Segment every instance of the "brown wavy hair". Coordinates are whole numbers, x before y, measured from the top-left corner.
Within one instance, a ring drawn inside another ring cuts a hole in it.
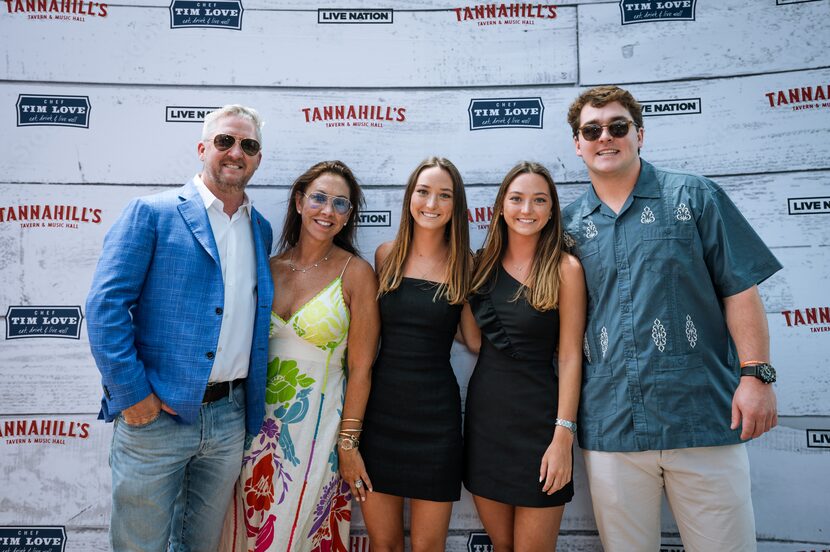
[[[572,129],[574,138],[578,135],[580,115],[584,106],[589,104],[593,107],[600,108],[615,101],[620,103],[631,115],[634,122],[638,128],[644,128],[643,123],[642,108],[629,91],[616,86],[599,86],[588,90],[579,95],[572,103],[569,108],[567,116],[567,120]]]
[[[453,163],[443,157],[430,157],[419,164],[409,177],[405,190],[399,227],[390,252],[379,269],[379,296],[398,288],[403,278],[403,268],[411,247],[414,229],[414,220],[410,210],[411,199],[419,176],[426,168],[439,167],[450,175],[453,185],[453,206],[452,217],[445,227],[445,238],[449,247],[449,254],[443,280],[436,292],[434,299],[444,296],[450,304],[463,304],[467,297],[469,290],[471,263],[469,244],[469,233],[466,197],[460,173]]]
[[[334,238],[334,244],[354,255],[359,255],[355,242],[356,224],[360,210],[365,204],[364,196],[356,178],[350,168],[344,163],[338,160],[319,162],[308,169],[294,181],[290,190],[288,203],[289,203],[278,248],[279,254],[296,245],[299,239],[302,222],[301,216],[294,207],[296,200],[305,193],[309,185],[317,178],[324,174],[332,174],[342,177],[349,187],[349,198],[353,206],[347,222]]]
[[[515,178],[522,174],[538,174],[548,183],[552,203],[551,218],[543,228],[534,255],[528,279],[529,285],[522,284],[513,299],[517,300],[523,295],[531,306],[538,311],[547,311],[557,308],[560,282],[560,264],[563,257],[563,232],[559,199],[550,173],[542,164],[524,161],[515,166],[508,172],[500,186],[494,203],[492,220],[483,247],[476,256],[476,264],[471,283],[471,293],[484,293],[490,289],[494,281],[494,275],[506,249],[507,237],[507,226],[503,216],[503,204],[508,188]]]

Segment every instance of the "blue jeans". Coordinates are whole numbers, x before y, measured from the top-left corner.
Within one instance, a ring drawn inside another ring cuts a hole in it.
[[[162,552],[168,549],[173,552],[210,551],[216,550],[233,487],[240,473],[245,437],[245,386],[237,386],[230,396],[202,406],[198,422],[194,424],[184,424],[176,421],[164,411],[154,420],[143,426],[129,426],[120,415],[116,420],[110,456],[112,474],[112,513],[110,527],[110,544],[113,551]]]

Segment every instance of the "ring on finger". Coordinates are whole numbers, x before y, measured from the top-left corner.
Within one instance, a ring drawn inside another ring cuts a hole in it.
[[[363,480],[359,479],[354,482],[354,484],[355,488],[359,489],[362,488],[363,484]]]

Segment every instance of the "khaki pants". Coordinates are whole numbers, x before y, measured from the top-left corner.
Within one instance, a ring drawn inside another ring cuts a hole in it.
[[[650,552],[660,550],[660,517],[662,493],[664,488],[686,552],[756,551],[754,514],[750,494],[749,464],[745,444],[725,446],[636,452],[613,452],[583,451],[597,525],[605,552]]]

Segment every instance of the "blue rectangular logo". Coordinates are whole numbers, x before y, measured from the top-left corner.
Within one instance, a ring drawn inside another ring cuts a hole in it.
[[[171,28],[217,28],[241,30],[242,15],[244,10],[241,1],[219,1],[171,0],[170,9]]]
[[[79,339],[83,317],[80,306],[9,306],[6,316],[6,339],[38,338],[47,337],[73,339]]]
[[[477,130],[495,128],[530,128],[543,129],[543,121],[544,107],[540,96],[530,98],[478,99],[472,99],[468,109],[470,124],[470,130]]]
[[[89,128],[89,116],[91,108],[88,96],[36,95],[20,94],[16,103],[17,119],[17,126],[63,126],[85,128]]]
[[[634,0],[620,0],[620,10],[623,25],[637,23],[661,21],[695,21],[695,14],[696,0],[654,0],[650,1]]]
[[[64,552],[66,540],[65,528],[61,526],[46,527],[32,526],[0,526],[0,552],[17,552],[21,551],[32,552]]]

